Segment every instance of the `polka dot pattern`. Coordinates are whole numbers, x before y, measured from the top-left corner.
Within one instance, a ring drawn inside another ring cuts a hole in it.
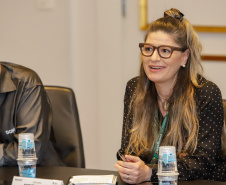
[[[199,129],[198,138],[198,142],[197,147],[193,155],[184,157],[183,159],[178,161],[179,180],[185,180],[202,179],[215,180],[226,181],[225,166],[222,162],[222,158],[220,154],[221,146],[221,137],[223,122],[224,121],[223,114],[223,107],[222,98],[220,90],[217,85],[212,82],[208,81],[204,78],[199,82],[204,85],[200,88],[196,88],[196,93],[198,105]],[[129,143],[130,135],[129,131],[132,127],[133,114],[129,112],[129,106],[137,85],[138,77],[135,77],[128,82],[126,88],[124,99],[124,111],[122,135],[121,146],[120,150],[123,154]],[[156,181],[158,176],[152,175],[152,180]],[[142,160],[147,163],[148,159],[144,157]],[[154,171],[153,175],[157,172],[153,169]]]

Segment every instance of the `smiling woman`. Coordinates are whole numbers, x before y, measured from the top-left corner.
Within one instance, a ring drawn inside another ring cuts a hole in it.
[[[147,74],[148,79],[155,83],[158,93],[159,97],[163,97],[164,100],[169,99],[172,88],[174,84],[177,77],[178,72],[181,66],[185,66],[189,55],[189,51],[186,47],[182,48],[179,44],[175,42],[174,38],[170,35],[161,31],[156,31],[148,34],[146,41],[149,45],[155,45],[152,46],[153,50],[151,55],[144,55],[144,53],[148,54],[142,50],[143,60],[143,66],[146,76]],[[168,92],[165,90],[161,91],[160,89],[164,86],[164,89],[169,89],[170,91]],[[166,110],[163,114],[165,116],[166,114]],[[157,48],[156,52],[154,48]]]
[[[171,9],[164,12],[164,16],[151,23],[144,40],[144,43],[139,44],[142,56],[142,62],[140,68],[140,75],[130,80],[127,84],[124,101],[124,114],[122,138],[120,152],[125,155],[127,162],[119,161],[115,165],[124,181],[131,184],[134,184],[149,180],[153,181],[157,180],[156,172],[157,172],[156,164],[158,163],[158,152],[159,146],[175,146],[177,153],[179,180],[206,179],[216,180],[215,177],[218,172],[212,175],[212,167],[217,166],[221,158],[221,143],[220,141],[223,123],[223,107],[221,93],[220,89],[212,82],[205,79],[202,74],[202,68],[200,60],[200,55],[202,46],[197,35],[192,26],[180,11],[176,9]],[[225,180],[223,177],[217,180]]]

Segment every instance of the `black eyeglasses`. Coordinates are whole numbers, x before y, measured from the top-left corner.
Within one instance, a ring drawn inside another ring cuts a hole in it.
[[[156,48],[158,52],[158,53],[161,58],[170,58],[174,50],[181,51],[183,52],[186,51],[186,48],[182,48],[170,46],[164,45],[157,47],[150,45],[152,44],[144,43],[139,43],[139,45],[142,55],[148,57],[152,56]]]

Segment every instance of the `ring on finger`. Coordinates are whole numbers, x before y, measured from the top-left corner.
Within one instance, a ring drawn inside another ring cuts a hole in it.
[[[129,180],[129,174],[127,174],[127,178],[125,179]]]

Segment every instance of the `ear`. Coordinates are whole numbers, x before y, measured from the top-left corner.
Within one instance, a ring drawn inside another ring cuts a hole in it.
[[[189,57],[190,51],[188,49],[184,52],[183,53],[181,65],[182,66],[186,65],[187,61]]]

